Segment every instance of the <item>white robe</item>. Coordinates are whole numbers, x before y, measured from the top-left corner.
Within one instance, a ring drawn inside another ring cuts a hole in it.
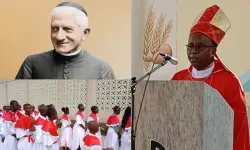
[[[2,141],[0,137],[1,142],[0,140],[0,150],[3,150]]]
[[[46,147],[45,147],[43,143],[42,138],[43,133],[41,127],[42,129],[42,125],[38,125],[36,126],[35,127],[36,132],[35,130],[34,134],[34,137],[35,141],[33,146],[33,150],[45,150]],[[47,119],[42,116],[39,117],[43,117],[45,121]]]
[[[129,130],[124,130],[123,134],[122,132],[121,141],[121,145],[120,150],[131,150],[131,129],[127,129]]]
[[[66,120],[62,119],[61,121],[62,125],[61,129],[60,142],[60,146],[62,146],[66,147],[66,146],[70,148],[71,147],[72,137],[73,132],[71,126],[70,128],[71,122],[70,120]]]
[[[4,143],[2,145],[2,149],[5,150],[17,150],[17,139],[13,136],[11,135],[14,134],[15,134],[15,127],[14,129],[15,123],[7,121],[4,121],[3,125],[2,123],[2,128],[1,132],[5,137]]]
[[[17,147],[17,140],[14,136],[10,135],[6,135],[5,138],[4,142],[2,146],[2,149],[5,150],[18,150]]]
[[[94,148],[96,147],[87,148],[83,147],[82,150],[103,150],[103,148],[98,148],[100,147]]]
[[[4,121],[2,117],[0,117],[0,133],[2,129],[2,125]]]
[[[46,149],[44,150],[59,150],[60,146],[59,145],[59,136],[53,136],[48,132],[46,132],[42,130],[42,141]],[[56,124],[56,120],[54,120],[53,123]]]
[[[33,144],[34,144],[32,140],[34,140],[33,137],[33,132],[31,131],[17,128],[16,131],[16,137],[19,138],[18,143],[17,141],[17,146],[18,150],[33,150]],[[24,137],[26,136],[32,136],[30,137]]]
[[[109,129],[108,129],[104,144],[104,146],[102,147],[107,148],[113,148],[113,150],[119,150],[119,138],[117,133],[116,133],[114,128],[113,127],[109,127]]]
[[[85,130],[79,125],[82,124],[85,128],[85,122],[81,116],[80,115],[76,115],[76,121],[73,128],[73,139],[72,143],[71,150],[77,150],[77,149],[80,145],[81,150],[83,146],[82,142],[85,135]]]
[[[57,136],[52,136],[48,133],[43,131],[42,137],[42,141],[46,149],[44,150],[59,150],[59,145],[58,141],[59,137]]]
[[[2,132],[2,127],[3,121],[4,121],[2,117],[0,117],[0,134],[2,134],[2,133],[1,130]],[[0,136],[0,150],[4,150],[2,149],[3,143],[2,142],[2,138]],[[1,113],[2,115],[4,114],[2,113]]]
[[[2,137],[0,135],[0,150],[5,150],[3,148]]]

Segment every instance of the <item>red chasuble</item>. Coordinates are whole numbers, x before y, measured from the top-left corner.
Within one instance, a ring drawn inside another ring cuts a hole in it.
[[[210,76],[207,78],[202,79],[198,79],[192,78],[192,66],[189,67],[189,69],[183,70],[175,74],[172,80],[184,80],[203,81],[219,92],[231,107],[234,111],[234,144],[234,150],[250,150],[249,132],[248,123],[247,113],[246,102],[245,96],[240,83],[236,76],[226,69],[220,61],[216,60],[215,63],[215,67],[212,72]]]

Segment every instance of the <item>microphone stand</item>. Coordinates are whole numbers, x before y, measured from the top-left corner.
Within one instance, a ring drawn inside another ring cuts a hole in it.
[[[136,85],[142,81],[144,79],[149,76],[154,72],[160,68],[167,64],[168,60],[166,58],[165,61],[157,66],[147,73],[137,80],[136,81],[136,77],[132,77],[131,90],[132,98],[131,96],[132,102],[132,128],[131,132],[132,136],[130,137],[132,137],[131,146],[131,150],[135,150],[135,146],[136,130],[135,132],[136,127],[134,127],[134,121],[135,117],[134,112],[135,109],[134,104],[134,95],[136,91]],[[139,111],[138,116],[139,118],[140,113]]]

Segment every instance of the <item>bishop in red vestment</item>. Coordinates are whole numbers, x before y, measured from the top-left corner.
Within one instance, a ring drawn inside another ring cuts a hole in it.
[[[249,131],[247,113],[246,101],[245,96],[240,83],[236,76],[223,64],[219,58],[216,53],[217,47],[225,35],[225,34],[231,25],[228,19],[224,13],[219,6],[215,5],[206,9],[195,21],[190,31],[190,35],[187,47],[187,52],[188,58],[191,64],[189,68],[181,71],[175,74],[172,80],[182,80],[201,81],[205,82],[220,93],[234,111],[234,124],[233,147],[234,150],[250,150]]]

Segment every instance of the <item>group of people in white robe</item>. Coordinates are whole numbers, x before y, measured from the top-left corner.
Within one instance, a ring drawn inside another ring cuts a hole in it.
[[[113,114],[107,119],[106,125],[108,129],[103,143],[101,131],[104,130],[100,125],[98,115],[99,110],[97,106],[92,106],[91,109],[92,113],[85,119],[83,112],[84,112],[84,104],[78,104],[78,111],[75,116],[75,123],[73,124],[69,117],[69,107],[62,107],[63,114],[62,117],[58,119],[57,111],[52,104],[47,106],[43,104],[38,106],[38,111],[36,111],[34,106],[30,104],[23,104],[23,111],[17,101],[14,100],[10,102],[10,106],[4,106],[2,111],[0,109],[0,150],[61,150],[59,149],[68,150],[131,150],[131,107],[127,106],[120,124],[119,116],[121,109],[118,105],[113,108]]]

